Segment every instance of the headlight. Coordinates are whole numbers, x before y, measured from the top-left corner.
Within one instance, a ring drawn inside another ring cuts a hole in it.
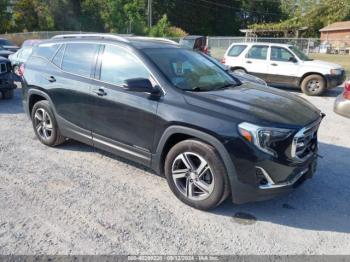
[[[341,75],[343,70],[341,69],[331,69],[330,71],[331,75]]]
[[[274,128],[266,127],[262,127],[246,122],[244,122],[240,124],[239,123],[238,128],[239,132],[244,139],[253,144],[262,151],[273,156],[277,157],[277,153],[274,149],[277,142],[282,141],[288,138],[293,132],[293,130],[287,129]]]

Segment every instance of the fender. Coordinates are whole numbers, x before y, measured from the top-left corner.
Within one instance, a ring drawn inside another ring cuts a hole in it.
[[[224,163],[226,169],[229,182],[232,194],[233,201],[238,203],[242,201],[236,200],[236,196],[235,192],[238,192],[237,187],[240,187],[241,183],[238,179],[235,166],[223,144],[219,140],[213,136],[201,131],[194,129],[186,127],[180,126],[171,126],[166,129],[163,134],[159,142],[157,147],[156,152],[152,157],[152,163],[151,161],[152,168],[158,174],[162,175],[162,153],[165,145],[168,140],[172,135],[177,134],[182,134],[191,136],[199,139],[208,143],[216,149]]]

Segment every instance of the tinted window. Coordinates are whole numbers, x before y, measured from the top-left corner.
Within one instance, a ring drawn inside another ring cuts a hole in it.
[[[90,76],[94,67],[98,50],[100,45],[95,44],[75,43],[67,44],[62,63],[62,70],[75,74],[86,77]]]
[[[54,57],[52,61],[56,66],[61,67],[63,55],[64,53],[65,45],[62,45]]]
[[[265,60],[267,57],[268,46],[252,46],[250,50],[248,51],[247,58],[256,59],[258,59]]]
[[[287,62],[292,60],[293,57],[294,59],[294,55],[290,52],[284,48],[278,47],[272,47],[271,50],[271,60],[276,61],[283,61]]]
[[[116,46],[106,45],[104,53],[102,59],[101,76],[101,80],[107,82],[119,85],[124,84],[125,80],[129,79],[138,78],[149,78],[150,74],[143,64],[137,59],[132,55],[125,50]]]
[[[232,47],[228,53],[228,56],[236,57],[240,55],[246,48],[248,46],[244,45],[236,45]]]
[[[59,47],[59,45],[57,44],[42,44],[35,48],[34,48],[33,52],[33,56],[39,56],[45,58],[49,60],[51,60],[51,59]]]

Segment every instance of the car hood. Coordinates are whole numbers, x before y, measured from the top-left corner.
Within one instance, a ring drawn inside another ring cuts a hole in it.
[[[233,117],[241,121],[248,121],[254,123],[273,124],[277,125],[300,126],[305,126],[317,120],[320,116],[321,112],[309,102],[302,98],[284,91],[268,88],[250,83],[241,84],[243,85],[222,90],[207,92],[191,92],[184,98],[188,103],[194,106],[201,107],[205,110],[211,110],[217,113]]]
[[[342,67],[341,65],[333,63],[323,61],[319,60],[311,60],[309,61],[304,61],[303,64],[309,66],[316,67],[320,67],[330,69],[341,69]]]

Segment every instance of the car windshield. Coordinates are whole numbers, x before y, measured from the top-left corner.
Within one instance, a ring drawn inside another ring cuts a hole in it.
[[[27,60],[30,55],[31,55],[33,48],[34,47],[28,46],[27,47],[23,47],[20,56],[22,59]]]
[[[295,54],[299,57],[298,58],[304,61],[309,61],[313,60],[309,58],[305,53],[295,46],[289,46],[289,47],[294,53]]]
[[[166,48],[162,49],[145,49],[144,52],[148,57],[174,86],[182,90],[191,91],[203,92],[216,90],[233,86],[238,84],[227,72],[197,52],[179,48]]]
[[[6,39],[0,39],[0,45],[5,46],[14,46],[14,44],[8,40]]]

